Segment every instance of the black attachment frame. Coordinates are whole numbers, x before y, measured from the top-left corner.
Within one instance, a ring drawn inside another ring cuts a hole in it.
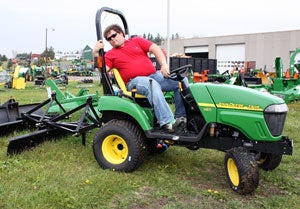
[[[24,150],[32,148],[43,142],[43,141],[56,139],[65,135],[70,134],[74,136],[82,136],[82,145],[86,145],[86,132],[96,127],[100,127],[102,122],[92,104],[92,97],[88,97],[86,103],[83,104],[69,111],[66,111],[56,98],[56,94],[57,93],[53,92],[50,98],[46,100],[39,105],[26,112],[21,114],[22,115],[21,120],[23,124],[28,124],[26,123],[34,124],[38,131],[27,134],[9,139],[9,143],[7,151],[7,155],[16,154],[21,152]],[[48,112],[50,107],[53,102],[57,103],[63,112],[63,114],[51,116]],[[69,119],[71,114],[77,112],[82,109],[84,110],[79,121],[75,122],[65,122],[61,120]],[[48,105],[45,114],[39,115],[33,113],[37,110],[45,106]]]

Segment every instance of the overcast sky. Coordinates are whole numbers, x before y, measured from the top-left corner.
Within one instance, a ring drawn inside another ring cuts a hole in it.
[[[136,34],[140,35],[150,33],[154,35],[159,34],[166,37],[167,31],[167,16],[168,0],[80,0],[76,1],[72,0],[0,0],[1,4],[0,21],[1,21],[0,42],[0,54],[5,55],[10,58],[13,57],[13,51],[19,53],[41,53],[45,50],[46,34],[46,27],[48,31],[47,45],[53,47],[55,51],[71,52],[75,52],[82,49],[87,45],[92,47],[96,41],[95,16],[98,9],[104,6],[113,8],[120,11],[124,14],[129,26],[130,34]],[[249,1],[237,0],[169,0],[170,16],[170,34],[177,33],[184,38],[240,34],[263,32],[268,32],[300,29],[300,0],[253,0]]]

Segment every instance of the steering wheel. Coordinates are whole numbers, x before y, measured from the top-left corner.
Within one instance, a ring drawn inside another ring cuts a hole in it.
[[[185,65],[175,69],[170,72],[170,74],[169,78],[173,80],[180,81],[184,79],[184,78],[188,76],[188,73],[189,69],[193,66],[190,64],[186,65]]]

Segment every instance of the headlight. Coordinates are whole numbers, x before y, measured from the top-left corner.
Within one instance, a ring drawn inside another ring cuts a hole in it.
[[[266,108],[264,112],[264,117],[270,132],[274,136],[278,136],[282,133],[288,109],[287,105],[284,103],[282,104],[277,104],[271,105]]]
[[[281,113],[288,112],[288,106],[284,103],[282,104],[276,104],[268,106],[265,110],[265,113]]]

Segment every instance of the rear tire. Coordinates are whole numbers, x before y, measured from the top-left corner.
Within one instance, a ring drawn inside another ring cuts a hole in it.
[[[259,182],[259,176],[258,167],[253,155],[246,149],[241,147],[233,148],[228,151],[225,156],[225,168],[226,174],[230,187],[235,191],[241,194],[247,194],[251,193],[257,189]]]
[[[144,160],[147,153],[145,139],[142,134],[142,133],[138,127],[132,123],[128,121],[118,120],[112,120],[107,123],[99,129],[95,136],[93,144],[93,149],[94,155],[97,161],[101,168],[127,172],[131,172],[137,169]]]
[[[260,153],[260,159],[258,160],[257,161],[258,166],[264,170],[267,171],[271,171],[278,167],[280,165],[282,158],[282,154],[264,153]]]

